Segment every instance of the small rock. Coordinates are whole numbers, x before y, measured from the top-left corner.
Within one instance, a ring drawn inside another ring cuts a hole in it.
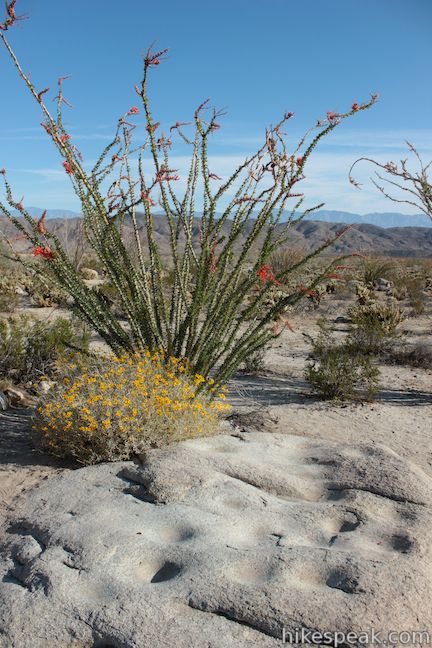
[[[55,384],[53,381],[49,380],[41,380],[38,386],[38,390],[43,394],[47,394],[54,385]]]
[[[95,280],[99,279],[99,274],[96,270],[89,268],[84,267],[80,269],[80,273],[82,277],[86,280]]]
[[[15,557],[20,564],[25,565],[42,553],[42,548],[38,541],[32,536],[28,535],[29,536],[25,536],[20,545],[15,548]]]
[[[12,407],[28,407],[32,404],[27,394],[24,392],[15,388],[8,387],[4,392],[9,402]]]
[[[387,292],[387,291],[391,290],[391,282],[383,278],[378,278],[374,286],[377,291]]]

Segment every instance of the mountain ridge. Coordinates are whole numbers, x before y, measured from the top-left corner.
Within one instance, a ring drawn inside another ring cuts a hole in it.
[[[332,210],[319,210],[311,215],[311,220],[329,223],[360,224],[366,224],[375,225],[385,229],[399,227],[417,227],[432,228],[432,220],[423,214],[408,215],[397,212],[373,212],[365,214],[359,214],[351,212]],[[81,214],[72,210],[54,209],[47,209],[47,219],[66,218],[64,219],[80,217]],[[37,207],[29,207],[28,210],[33,217],[40,217],[44,210]],[[19,215],[18,211],[15,215]]]

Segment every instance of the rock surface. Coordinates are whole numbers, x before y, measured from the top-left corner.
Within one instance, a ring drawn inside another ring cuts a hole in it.
[[[271,648],[283,645],[281,632],[304,628],[324,632],[425,630],[432,625],[432,568],[430,543],[432,480],[419,468],[380,445],[348,445],[281,434],[250,432],[189,441],[151,453],[143,466],[129,462],[99,465],[68,472],[30,493],[20,517],[9,530],[0,570],[0,647],[5,648],[62,648],[73,647],[124,648]]]

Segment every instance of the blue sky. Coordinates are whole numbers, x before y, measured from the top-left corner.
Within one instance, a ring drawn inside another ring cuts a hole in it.
[[[65,122],[87,161],[92,161],[107,142],[117,118],[138,101],[132,85],[141,79],[142,54],[149,44],[171,48],[165,63],[153,71],[151,90],[154,117],[165,126],[189,118],[197,104],[209,96],[216,107],[225,107],[228,113],[221,121],[223,128],[214,136],[211,150],[213,170],[223,176],[261,142],[265,127],[287,110],[296,112],[288,133],[292,142],[328,110],[344,112],[354,101],[366,101],[373,92],[381,94],[378,105],[341,125],[321,146],[307,167],[304,187],[308,205],[324,201],[327,208],[363,213],[374,211],[395,211],[394,205],[381,198],[367,180],[371,170],[364,166],[357,175],[366,184],[361,192],[350,186],[347,179],[349,164],[361,155],[369,155],[383,161],[404,157],[404,139],[410,139],[428,160],[432,155],[432,128],[431,123],[432,87],[430,83],[432,0],[278,0],[160,1],[137,0],[68,0],[18,0],[17,13],[29,13],[29,19],[20,23],[7,33],[11,43],[38,88],[55,87],[57,76],[70,73],[64,92],[75,108],[65,111]],[[18,198],[25,195],[25,204],[47,208],[80,209],[52,145],[39,126],[41,120],[38,108],[18,79],[4,49],[0,47],[0,167],[7,168]],[[184,167],[183,149],[176,160],[180,172]]]

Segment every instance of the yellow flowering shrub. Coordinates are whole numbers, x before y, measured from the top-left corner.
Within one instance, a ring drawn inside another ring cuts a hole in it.
[[[212,379],[206,379],[200,374],[190,374],[187,361],[176,358],[165,359],[162,354],[146,352],[142,355],[137,354],[93,359],[77,356],[60,368],[58,385],[49,391],[38,406],[33,427],[34,437],[38,446],[56,456],[71,457],[84,464],[128,459],[149,449],[163,446],[169,443],[217,432],[219,416],[228,409],[223,388],[215,392]]]

